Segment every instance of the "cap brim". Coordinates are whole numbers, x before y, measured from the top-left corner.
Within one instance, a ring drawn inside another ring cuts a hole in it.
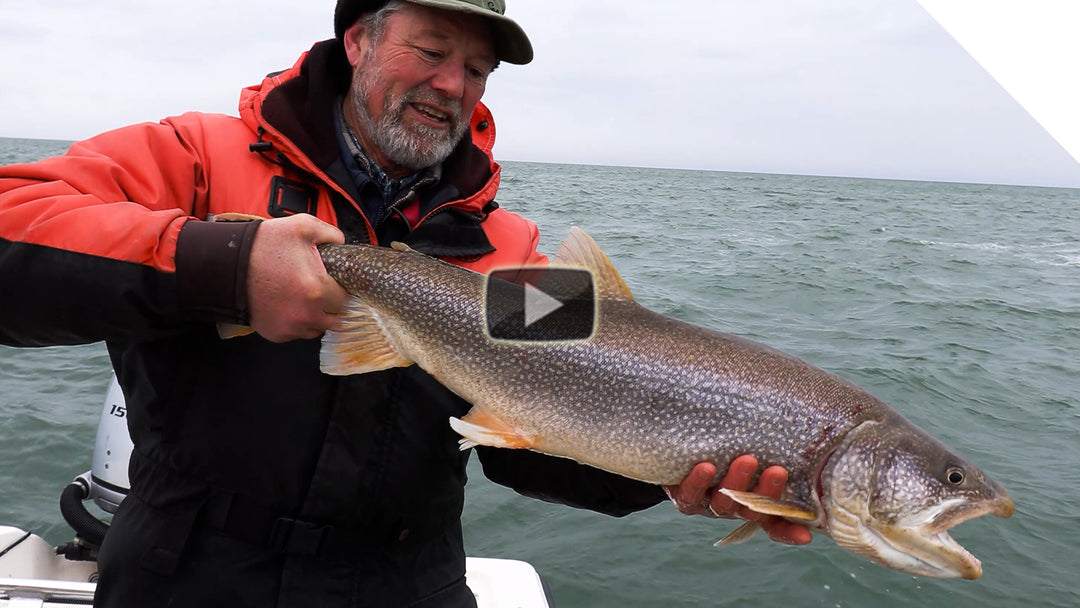
[[[451,11],[462,12],[479,16],[487,20],[490,25],[494,40],[496,55],[498,60],[521,65],[529,63],[533,58],[533,49],[531,43],[522,28],[513,20],[505,16],[489,10],[457,0],[406,0],[413,3]]]

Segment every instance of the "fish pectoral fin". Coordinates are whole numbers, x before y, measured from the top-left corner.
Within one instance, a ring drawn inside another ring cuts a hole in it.
[[[746,541],[759,531],[762,527],[756,522],[745,522],[726,536],[715,543],[714,546],[719,547],[738,544]]]
[[[223,213],[215,214],[211,217],[211,221],[220,222],[242,222],[264,220],[265,218],[257,215],[234,212],[227,212]]]
[[[405,367],[412,365],[412,361],[400,355],[394,347],[375,310],[354,297],[348,297],[340,323],[334,330],[326,332],[323,338],[320,356],[320,368],[323,373],[334,375],[347,375],[373,372],[396,367]]]
[[[572,227],[567,237],[559,247],[551,263],[552,266],[568,266],[581,267],[589,270],[593,277],[597,296],[602,299],[615,300],[633,300],[632,293],[610,261],[591,237],[583,230],[577,227]]]
[[[776,499],[750,492],[736,491],[728,489],[720,489],[719,491],[737,503],[757,513],[779,516],[793,521],[812,522],[818,518],[817,513],[800,504]]]
[[[462,419],[450,417],[450,426],[463,437],[459,442],[461,451],[480,445],[514,449],[531,448],[534,443],[531,439],[523,436],[515,428],[486,411],[474,406]]]
[[[255,331],[251,326],[222,322],[217,323],[217,330],[220,338],[224,340],[245,336],[255,333]]]

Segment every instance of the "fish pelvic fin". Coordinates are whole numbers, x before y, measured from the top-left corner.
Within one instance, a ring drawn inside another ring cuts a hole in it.
[[[760,524],[756,522],[745,522],[723,538],[714,543],[714,547],[720,547],[738,544],[745,542],[758,532],[761,528]]]
[[[816,512],[798,503],[776,499],[749,492],[737,491],[726,489],[718,490],[737,503],[757,513],[782,517],[789,520],[807,523],[816,521],[818,516]]]
[[[480,445],[513,449],[530,448],[534,445],[533,441],[519,433],[517,429],[483,409],[474,406],[461,420],[455,417],[450,417],[450,427],[464,437],[458,442],[462,451]]]
[[[355,297],[348,297],[341,320],[336,328],[324,334],[320,355],[320,368],[322,372],[331,375],[347,375],[373,372],[396,367],[406,367],[414,363],[400,355],[394,347],[376,311]]]
[[[552,261],[552,266],[571,266],[585,268],[592,273],[595,283],[597,296],[603,299],[614,300],[633,300],[632,293],[610,261],[591,237],[583,230],[577,227],[572,227],[567,237],[559,247]]]

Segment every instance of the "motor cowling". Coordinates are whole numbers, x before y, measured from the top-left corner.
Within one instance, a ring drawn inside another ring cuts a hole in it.
[[[107,390],[96,436],[90,480],[89,496],[100,509],[113,514],[130,489],[130,483],[128,475],[128,464],[133,448],[127,425],[127,412],[126,403],[117,379],[114,374]]]

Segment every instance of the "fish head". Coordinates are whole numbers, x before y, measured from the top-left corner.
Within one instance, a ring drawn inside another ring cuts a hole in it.
[[[841,547],[888,567],[914,574],[931,577],[976,579],[982,574],[981,562],[949,535],[948,530],[959,523],[987,514],[1009,517],[1014,511],[1013,500],[1003,488],[966,460],[916,426],[897,415],[864,422],[850,432],[829,458],[821,473],[819,490],[826,517],[822,527]]]

